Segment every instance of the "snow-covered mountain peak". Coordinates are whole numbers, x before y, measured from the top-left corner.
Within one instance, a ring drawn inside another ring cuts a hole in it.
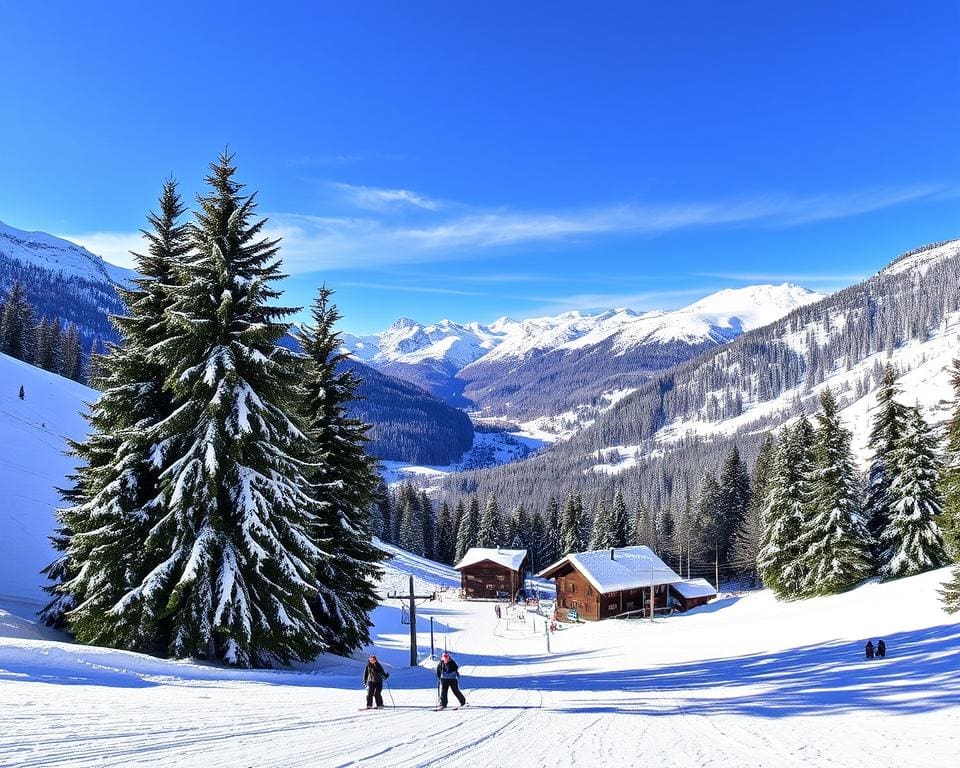
[[[109,263],[81,246],[46,233],[19,230],[0,221],[0,257],[5,257],[29,266],[35,266],[51,272],[59,272],[68,277],[77,277],[96,282],[125,283],[137,276],[135,272]]]
[[[677,311],[692,314],[738,317],[749,330],[773,322],[796,308],[825,298],[825,294],[818,293],[797,285],[785,282],[779,285],[766,284],[721,290]]]
[[[906,253],[897,258],[881,271],[879,275],[895,275],[911,270],[916,270],[921,275],[925,274],[929,268],[935,265],[960,254],[960,240],[952,240],[925,246]]]

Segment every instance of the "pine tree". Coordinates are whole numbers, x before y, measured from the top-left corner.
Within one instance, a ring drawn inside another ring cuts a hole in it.
[[[170,621],[170,655],[218,659],[235,666],[268,666],[313,658],[325,648],[321,629],[312,612],[311,600],[326,589],[318,580],[330,541],[321,536],[324,509],[308,476],[315,451],[297,414],[306,359],[277,345],[287,332],[289,309],[270,304],[279,297],[278,243],[261,237],[265,220],[253,221],[255,197],[242,195],[231,157],[223,154],[207,176],[210,192],[202,198],[190,233],[195,257],[180,263],[166,337],[154,354],[166,368],[176,410],[156,430],[157,454],[164,458],[164,516],[153,528],[146,548],[162,555],[161,566],[151,571],[137,592],[155,613]]]
[[[860,490],[851,447],[851,433],[844,428],[840,420],[838,404],[831,390],[827,387],[820,394],[821,411],[817,414],[811,494],[809,501],[810,509],[801,526],[799,539],[800,559],[805,576],[801,591],[804,595],[828,595],[848,590],[871,574],[871,549],[868,534],[860,523],[859,500]]]
[[[34,362],[35,340],[34,315],[33,308],[27,299],[24,287],[20,281],[15,281],[11,287],[7,296],[0,309],[0,352],[29,363]]]
[[[461,530],[466,514],[466,508],[462,498],[458,500],[452,516],[453,538],[454,539],[452,564],[456,564],[460,557],[458,544]]]
[[[752,576],[756,574],[756,564],[760,543],[761,527],[760,523],[763,507],[768,496],[774,470],[775,454],[775,445],[772,434],[768,433],[760,446],[751,475],[751,492],[750,501],[744,518],[737,530],[731,555],[734,565]]]
[[[556,498],[552,496],[548,499],[547,508],[547,516],[545,520],[547,533],[542,554],[542,560],[544,567],[557,561],[563,556],[561,540],[561,516],[559,504]]]
[[[894,452],[904,430],[906,417],[906,408],[895,400],[899,394],[896,371],[889,363],[884,368],[882,381],[877,391],[877,404],[868,441],[868,447],[872,453],[872,459],[869,467],[865,502],[863,513],[868,531],[875,546],[873,554],[875,562],[879,565],[883,548],[881,537],[889,522],[891,514],[890,487],[898,471],[894,463]]]
[[[715,574],[720,560],[721,537],[724,529],[722,519],[725,512],[721,507],[721,492],[720,485],[715,475],[710,472],[703,472],[691,533],[690,542],[694,559],[703,570],[708,566]]]
[[[505,535],[502,518],[498,502],[491,494],[488,498],[480,519],[477,537],[477,547],[494,548],[503,546]]]
[[[601,496],[598,500],[593,522],[590,540],[588,546],[590,550],[608,549],[615,546],[615,539],[614,522],[610,511],[607,506],[606,500]]]
[[[420,495],[408,482],[401,489],[397,506],[399,511],[400,527],[398,542],[398,546],[414,554],[422,556],[425,548],[424,533],[424,526]]]
[[[943,585],[943,589],[940,592],[945,611],[952,614],[960,612],[960,566],[953,568],[951,580]]]
[[[37,366],[46,370],[51,358],[50,341],[50,323],[46,317],[42,317],[35,325],[31,334],[33,348],[30,353],[32,363]]]
[[[532,527],[531,519],[524,506],[521,502],[515,509],[510,519],[507,535],[507,540],[511,548],[524,549],[530,549],[532,536],[531,526]]]
[[[420,498],[421,523],[423,528],[423,538],[424,544],[422,554],[426,559],[436,560],[436,551],[437,523],[433,505],[431,500],[425,491],[421,491]]]
[[[473,547],[479,546],[477,542],[480,523],[480,518],[479,501],[476,496],[471,497],[464,514],[463,519],[458,531],[457,546],[457,562],[461,561],[468,550]]]
[[[309,475],[320,508],[313,535],[318,541],[323,540],[325,553],[316,576],[321,589],[310,602],[327,650],[344,655],[369,643],[370,614],[379,602],[373,586],[381,572],[377,565],[385,556],[372,544],[368,510],[375,508],[378,480],[374,461],[364,451],[369,426],[349,416],[346,408],[355,400],[358,381],[351,370],[341,366],[347,357],[339,351],[343,343],[335,327],[341,315],[331,300],[332,291],[322,286],[311,308],[312,324],[300,326],[297,339],[307,359],[303,383],[301,410],[313,448],[313,470]]]
[[[531,568],[535,573],[554,562],[548,558],[548,535],[547,526],[542,515],[537,511],[533,516],[531,524],[531,540],[529,546],[529,551]]]
[[[949,561],[944,548],[942,535],[936,521],[942,511],[939,490],[941,460],[938,455],[936,440],[917,407],[907,409],[904,431],[894,451],[893,460],[897,470],[890,487],[890,518],[881,535],[883,558],[880,574],[883,579],[893,579],[916,574],[947,565]]]
[[[621,548],[627,546],[630,536],[630,523],[622,490],[618,488],[615,493],[611,512],[612,520],[611,528],[613,541],[612,546],[617,548]]]
[[[436,558],[439,562],[451,565],[455,563],[456,547],[456,539],[454,527],[454,520],[447,502],[441,502],[438,523],[438,528],[436,552]]]
[[[953,413],[946,427],[945,461],[941,475],[941,492],[943,500],[943,510],[938,521],[942,531],[947,554],[955,561],[960,561],[960,358],[956,358],[950,370],[950,380],[954,394]]]
[[[75,324],[70,323],[64,336],[61,356],[62,366],[60,374],[77,382],[82,382],[83,378],[82,365],[83,352],[78,329]]]
[[[716,532],[717,556],[721,564],[729,563],[737,531],[747,516],[751,498],[750,482],[747,468],[740,455],[738,447],[734,445],[726,458],[719,477],[716,501]],[[739,567],[734,571],[743,571]]]
[[[646,546],[654,551],[658,551],[658,545],[655,521],[648,507],[644,504],[642,500],[638,499],[634,519],[632,538],[633,544]]]
[[[45,622],[67,626],[80,642],[158,653],[166,652],[170,644],[170,623],[165,605],[144,599],[143,581],[164,563],[164,554],[151,543],[150,532],[166,515],[161,488],[162,452],[157,450],[155,432],[174,411],[170,396],[163,386],[168,369],[151,354],[151,349],[164,341],[163,322],[172,302],[171,289],[177,267],[189,249],[187,227],[179,221],[185,211],[172,179],[164,185],[159,214],[149,214],[148,251],[135,257],[139,277],[130,288],[117,288],[127,312],[113,320],[124,342],[101,356],[99,385],[103,392],[86,417],[92,429],[84,442],[71,442],[71,452],[81,464],[63,498],[70,505],[58,511],[59,528],[52,539],[61,556],[44,571],[55,583],[47,588],[54,598],[42,613]]]
[[[59,374],[63,367],[63,350],[62,323],[58,316],[51,320],[43,319],[38,329],[37,335],[38,343],[37,365],[50,372]]]
[[[584,531],[584,513],[582,501],[579,494],[575,493],[568,497],[564,511],[561,524],[560,551],[562,555],[584,551],[585,540]]]
[[[810,493],[810,477],[813,471],[812,454],[813,431],[808,419],[803,415],[794,426],[785,428],[780,438],[774,464],[774,471],[761,520],[761,537],[757,565],[763,584],[782,598],[799,597],[806,582],[801,562],[799,535],[805,524]]]

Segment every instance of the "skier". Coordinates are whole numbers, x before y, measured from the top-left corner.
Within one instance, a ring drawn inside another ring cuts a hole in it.
[[[868,660],[874,658],[874,646],[871,640],[868,640],[865,647],[865,656]]]
[[[371,709],[375,700],[377,710],[384,707],[382,696],[383,682],[389,675],[380,664],[375,655],[370,655],[364,671],[363,682],[367,690],[366,701],[366,708]]]
[[[877,657],[881,658],[885,658],[886,646],[884,639],[880,639],[877,644],[876,653]]]
[[[466,705],[466,700],[459,688],[458,680],[459,676],[458,666],[448,652],[444,652],[441,657],[441,660],[437,667],[437,677],[440,683],[441,688],[439,709],[446,709],[448,700],[448,692],[452,690],[453,693],[460,703],[461,707]]]

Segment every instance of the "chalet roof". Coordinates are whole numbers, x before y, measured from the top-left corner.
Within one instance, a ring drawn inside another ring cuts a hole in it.
[[[519,571],[527,554],[527,549],[483,548],[472,547],[467,551],[461,561],[453,567],[458,570],[485,561],[490,561],[514,571]]]
[[[598,550],[580,553],[571,553],[542,571],[538,575],[545,578],[551,578],[566,565],[574,567],[602,594],[626,590],[680,582],[681,578],[658,557],[648,546],[633,546],[621,548]]]
[[[705,579],[701,578],[684,580],[674,584],[671,584],[671,588],[685,598],[711,597],[716,596],[717,590]]]

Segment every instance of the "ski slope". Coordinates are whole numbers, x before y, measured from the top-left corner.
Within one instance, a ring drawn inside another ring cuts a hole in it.
[[[949,572],[943,570],[887,584],[870,583],[848,594],[782,605],[766,592],[723,597],[692,613],[647,621],[611,621],[566,627],[554,634],[547,653],[541,617],[496,619],[491,603],[461,603],[450,589],[418,607],[421,667],[408,667],[407,626],[401,625],[399,601],[386,600],[375,612],[374,651],[390,672],[384,711],[361,711],[363,653],[354,660],[331,657],[296,671],[238,671],[70,644],[15,612],[0,612],[0,766],[231,766],[457,766],[461,768],[488,766],[753,766],[922,767],[955,765],[960,746],[960,625],[941,611],[935,590]],[[435,713],[436,683],[429,659],[429,616],[434,618],[436,649],[449,648],[461,666],[467,708]],[[455,585],[453,570],[388,548],[394,554],[383,580],[390,588],[414,574],[418,590]],[[864,661],[863,642],[882,637],[888,642],[887,659]]]

